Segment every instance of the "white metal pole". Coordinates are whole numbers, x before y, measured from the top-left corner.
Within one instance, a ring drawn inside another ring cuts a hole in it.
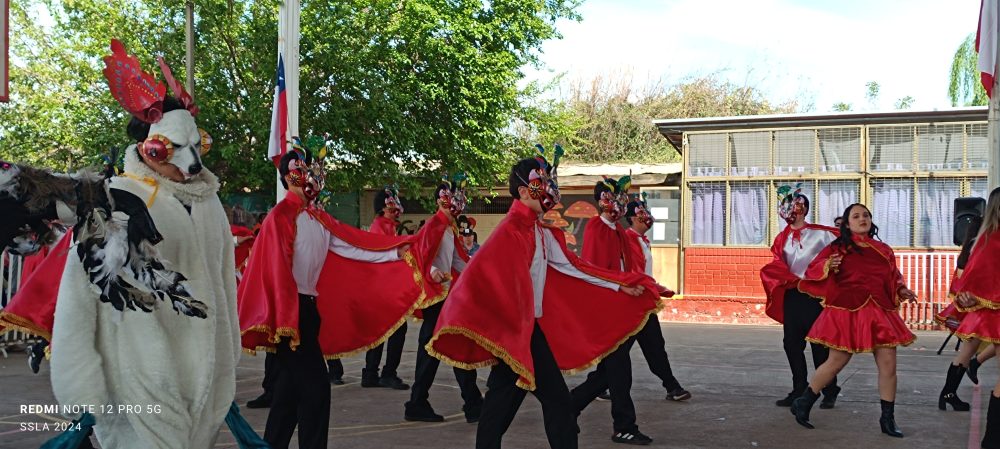
[[[300,23],[300,11],[301,5],[299,0],[284,0],[279,7],[278,50],[283,57],[285,78],[285,90],[288,113],[288,139],[299,134],[299,45]],[[280,175],[276,175],[276,201],[281,201],[285,195],[285,189],[281,186]],[[284,143],[286,152],[291,150],[290,143]]]
[[[193,26],[194,16],[193,10],[194,6],[193,1],[188,1],[186,4],[186,25],[185,29],[186,41],[186,70],[187,74],[186,81],[186,89],[190,95],[195,96],[194,87],[194,24]]]

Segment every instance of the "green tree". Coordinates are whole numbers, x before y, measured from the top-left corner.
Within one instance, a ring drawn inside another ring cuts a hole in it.
[[[537,63],[537,54],[543,41],[560,37],[554,25],[560,19],[577,19],[578,0],[502,0],[487,2],[468,0],[304,0],[301,21],[300,133],[304,136],[330,132],[333,146],[328,183],[333,190],[351,190],[392,180],[412,188],[438,178],[443,171],[466,170],[475,184],[493,185],[517,154],[532,151],[517,145],[505,132],[513,119],[525,115],[520,104],[524,94],[517,87],[523,65]],[[100,74],[110,38],[120,38],[149,71],[156,73],[153,55],[162,52],[178,78],[184,77],[184,0],[73,0],[29,0],[12,3],[12,102],[0,107],[0,157],[66,169],[81,166],[112,144],[125,144],[126,114],[114,103]],[[196,4],[195,98],[202,110],[198,122],[216,138],[206,163],[223,179],[225,192],[270,191],[274,182],[273,166],[264,160],[268,138],[275,70],[278,0],[199,0]],[[32,11],[46,10],[55,23],[50,29],[42,29]]]
[[[746,85],[737,85],[724,80],[717,74],[693,78],[674,85],[655,84],[645,89],[635,89],[631,79],[624,77],[603,76],[570,85],[568,95],[563,98],[547,99],[534,103],[531,116],[515,133],[524,141],[560,142],[566,150],[566,159],[570,161],[595,163],[623,161],[649,163],[660,163],[678,161],[678,153],[660,134],[651,121],[655,118],[685,118],[765,114],[794,112],[798,106],[794,101],[776,104],[766,98],[757,87]]]
[[[900,99],[894,104],[895,109],[900,110],[910,109],[915,100],[912,96],[906,96]]]
[[[950,71],[948,93],[952,106],[980,106],[987,105],[989,100],[980,80],[980,76],[977,65],[978,57],[975,47],[975,34],[969,34],[959,46],[954,55]]]
[[[834,104],[832,108],[834,111],[841,112],[846,112],[851,111],[853,107],[852,104],[844,102],[839,102]]]
[[[876,81],[870,81],[866,83],[866,97],[868,104],[870,110],[878,110],[878,101],[880,93],[880,84]]]

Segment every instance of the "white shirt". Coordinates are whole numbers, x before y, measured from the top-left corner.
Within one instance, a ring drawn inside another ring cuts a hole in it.
[[[641,237],[637,237],[638,242],[643,252],[645,260],[645,274],[652,277],[652,270],[653,260],[651,250],[649,246]]]
[[[800,278],[804,278],[807,268],[815,258],[822,250],[837,238],[832,232],[821,229],[807,228],[800,229],[801,240],[794,240],[790,234],[782,250],[784,259],[790,270],[793,274]]]
[[[617,291],[620,285],[588,275],[580,271],[572,264],[561,250],[558,242],[550,229],[535,224],[535,249],[530,269],[533,290],[535,310],[535,319],[543,316],[543,297],[548,265],[567,275],[583,280],[591,284]]]
[[[444,233],[436,255],[431,267],[431,273],[440,272],[450,274],[452,270],[460,272],[464,271],[466,264],[464,260],[458,256],[458,251],[454,243],[454,233],[451,228],[447,228]],[[443,283],[447,285],[450,281]]]
[[[395,249],[384,251],[370,251],[357,248],[332,235],[322,224],[304,211],[296,217],[296,232],[292,268],[292,272],[300,294],[316,296],[318,293],[316,287],[321,271],[326,259],[327,251],[332,251],[342,257],[359,261],[376,263],[396,261],[399,257]]]

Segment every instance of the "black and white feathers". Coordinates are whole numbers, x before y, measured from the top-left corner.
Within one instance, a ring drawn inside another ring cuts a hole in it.
[[[107,182],[114,170],[107,170],[103,173],[87,172],[65,175],[31,167],[0,162],[0,206],[12,218],[0,224],[0,245],[20,254],[30,254],[53,242],[61,220],[75,223],[73,230],[76,252],[101,300],[122,312],[126,309],[152,312],[160,301],[170,301],[174,310],[187,316],[207,318],[205,304],[193,298],[185,282],[187,278],[182,274],[168,269],[153,245],[163,240],[143,201],[129,192],[109,187]]]

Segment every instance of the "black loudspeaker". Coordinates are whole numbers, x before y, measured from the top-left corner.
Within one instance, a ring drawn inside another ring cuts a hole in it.
[[[954,199],[954,216],[953,243],[957,246],[961,246],[965,240],[971,220],[975,217],[982,217],[985,211],[986,203],[986,199],[975,197],[964,197]]]

